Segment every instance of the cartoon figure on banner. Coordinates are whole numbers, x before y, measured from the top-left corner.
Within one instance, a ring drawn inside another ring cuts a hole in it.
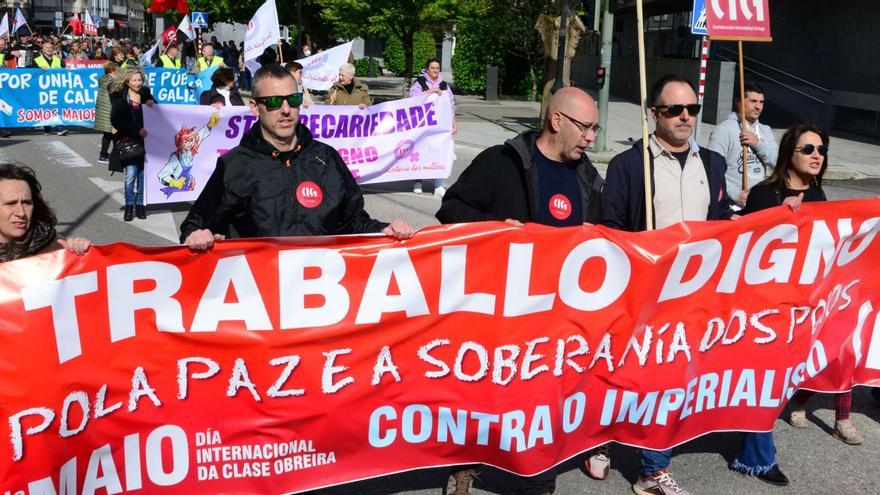
[[[218,113],[213,113],[206,125],[197,130],[193,127],[181,126],[174,139],[175,151],[171,153],[168,161],[158,174],[158,178],[166,187],[161,189],[167,198],[177,191],[192,191],[195,187],[195,179],[191,173],[194,158],[201,144],[208,136],[213,128],[219,123],[220,117]]]

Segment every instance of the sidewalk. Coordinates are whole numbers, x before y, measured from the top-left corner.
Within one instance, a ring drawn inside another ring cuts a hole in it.
[[[481,150],[493,145],[499,144],[525,130],[533,128],[537,125],[540,108],[540,103],[512,100],[486,101],[480,96],[456,95],[458,131],[456,143]],[[831,141],[830,165],[824,177],[829,180],[851,180],[871,178],[880,178],[880,142],[855,136],[851,138],[833,135]],[[588,151],[588,155],[603,174],[607,163],[613,156],[631,147],[633,142],[641,138],[640,107],[628,101],[612,100],[609,106],[609,120],[602,125],[607,128],[606,144],[610,151]],[[402,78],[384,77],[364,80],[370,87],[375,99],[384,100],[401,97]],[[705,146],[715,126],[704,123],[701,130],[700,145]],[[781,137],[785,129],[774,129],[777,140]]]

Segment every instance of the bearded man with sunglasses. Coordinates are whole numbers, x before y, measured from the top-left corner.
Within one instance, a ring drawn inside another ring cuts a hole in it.
[[[655,226],[661,228],[685,221],[729,219],[733,213],[725,182],[726,163],[723,156],[713,151],[699,147],[691,137],[700,108],[692,83],[678,75],[667,75],[655,83],[651,92],[651,112],[655,121],[655,131],[650,137],[649,147]],[[640,140],[628,150],[614,157],[608,165],[602,208],[604,225],[617,229],[635,232],[646,230],[645,192],[642,141]],[[687,491],[678,485],[668,471],[671,460],[671,449],[660,451],[643,449],[641,459],[641,473],[632,490],[639,495],[688,495]]]
[[[308,129],[299,122],[299,107],[302,102],[302,96],[292,75],[280,64],[269,64],[260,68],[253,78],[253,99],[250,103],[252,113],[260,118],[243,136],[240,144],[219,158],[213,173],[181,226],[181,242],[197,252],[212,248],[214,242],[227,236],[244,238],[263,237],[330,235],[380,232],[399,239],[411,238],[414,230],[405,222],[396,220],[389,224],[371,218],[364,208],[363,196],[348,168],[336,150],[314,139]]]

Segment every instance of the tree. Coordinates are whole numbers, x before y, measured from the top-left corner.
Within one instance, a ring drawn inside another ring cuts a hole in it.
[[[455,21],[459,13],[459,5],[464,0],[316,0],[323,8],[321,15],[326,21],[334,26],[334,33],[341,38],[350,39],[357,36],[373,35],[385,38],[395,37],[402,43],[404,54],[404,69],[405,87],[408,88],[412,81],[414,36],[420,31],[438,31],[449,28]]]
[[[479,92],[485,90],[485,65],[498,66],[500,82],[506,89],[527,94],[533,100],[537,95],[537,89],[540,84],[543,64],[543,53],[540,37],[534,27],[540,14],[556,14],[556,2],[552,0],[467,0],[462,10],[470,13],[456,25],[456,51],[453,61],[453,70],[456,86],[468,91]]]

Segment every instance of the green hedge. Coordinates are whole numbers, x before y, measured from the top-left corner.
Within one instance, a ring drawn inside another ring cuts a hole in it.
[[[369,77],[369,66],[372,65],[374,69],[373,76],[375,77],[380,75],[380,71],[378,62],[371,57],[366,58],[357,59],[355,63],[356,73],[357,77]]]
[[[414,35],[413,58],[413,75],[419,74],[426,61],[437,56],[436,47],[436,42],[433,35],[427,32],[419,32]],[[405,58],[402,41],[394,36],[385,40],[384,59],[385,69],[397,76],[403,75],[405,68]]]
[[[486,19],[472,18],[463,21],[456,29],[456,46],[452,61],[452,68],[456,89],[461,92],[481,93],[485,91],[486,83],[486,65],[498,66],[500,80],[504,79],[505,66],[504,61],[504,52],[493,38],[491,30],[484,28],[488,25]]]

